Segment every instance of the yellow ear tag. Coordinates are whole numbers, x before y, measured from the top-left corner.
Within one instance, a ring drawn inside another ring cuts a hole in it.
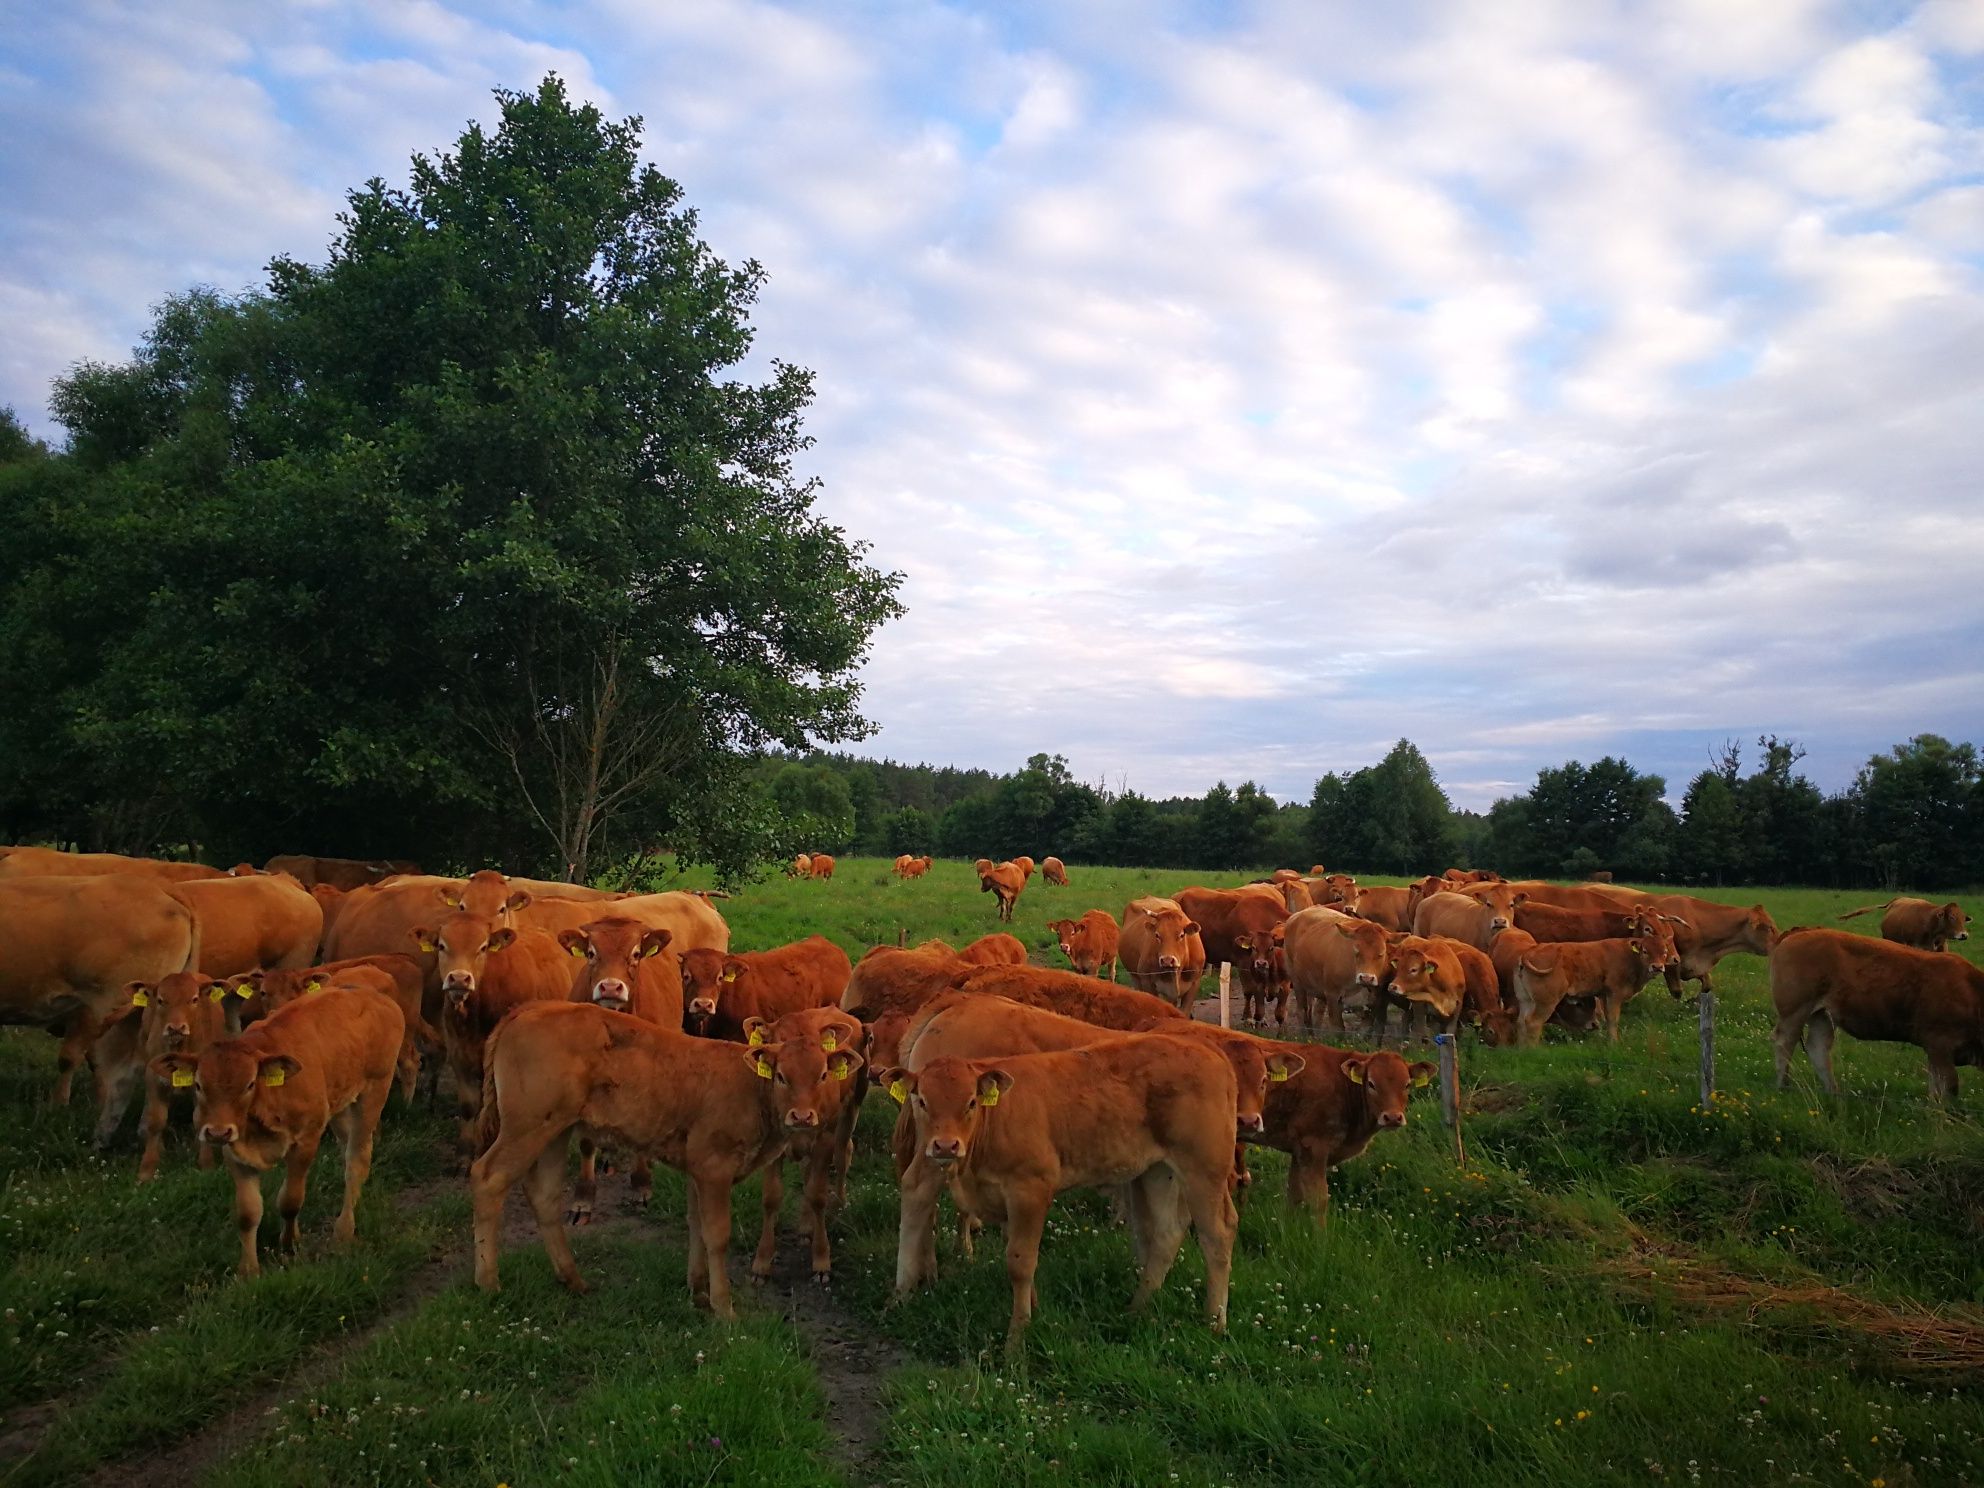
[[[907,1084],[905,1080],[898,1078],[890,1083],[888,1090],[889,1095],[899,1104],[905,1104],[909,1093]]]
[[[322,989],[326,984],[323,978],[314,978],[305,983],[302,990],[306,994],[314,993]]]
[[[760,1078],[770,1080],[773,1076],[773,1068],[770,1062],[760,1057],[756,1064],[756,1071]]]
[[[232,989],[237,996],[244,1000],[252,998],[257,990],[252,984],[245,982],[233,985]]]
[[[834,1072],[837,1079],[843,1081],[849,1078],[852,1065],[847,1062],[842,1062],[834,1066]]]
[[[418,949],[424,953],[429,953],[434,952],[437,948],[437,943],[431,939],[421,939],[416,942]]]
[[[827,1030],[822,1033],[821,1044],[824,1052],[832,1053],[838,1048],[837,1034],[831,1030]]]
[[[194,1082],[193,1072],[182,1069],[175,1069],[171,1076],[171,1085],[175,1088],[187,1088],[192,1086]]]
[[[1286,1082],[1290,1077],[1286,1068],[1277,1067],[1269,1069],[1269,1079],[1274,1082]]]
[[[982,1096],[980,1101],[981,1107],[988,1108],[996,1106],[999,1102],[1001,1091],[996,1085],[989,1088]]]
[[[267,1086],[273,1088],[280,1087],[285,1083],[286,1073],[280,1069],[275,1069],[266,1074],[263,1078],[263,1083]]]
[[[131,1006],[141,1008],[148,1006],[150,997],[144,992],[133,993],[131,999]]]
[[[1350,1066],[1344,1072],[1352,1083],[1360,1084],[1364,1083],[1364,1074],[1361,1066]]]
[[[725,983],[734,983],[737,979],[738,974],[736,970],[732,969],[728,969],[721,975],[721,981]]]
[[[211,987],[209,993],[210,1001],[218,1003],[224,1000],[227,990],[224,984]]]
[[[583,947],[579,945],[573,945],[568,948],[568,953],[572,958],[579,959],[583,959],[586,953]]]
[[[748,1032],[747,1039],[749,1047],[760,1047],[767,1041],[763,1029],[755,1027]]]
[[[1423,1073],[1414,1076],[1411,1084],[1416,1088],[1423,1088],[1431,1083],[1431,1076]]]

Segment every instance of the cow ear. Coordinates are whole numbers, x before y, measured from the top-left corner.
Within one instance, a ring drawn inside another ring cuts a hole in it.
[[[1347,938],[1353,938],[1355,933],[1352,927],[1338,920],[1334,926],[1338,934]]]
[[[532,895],[528,891],[518,890],[511,893],[505,901],[505,909],[513,913],[520,911],[528,907],[533,901]]]
[[[1251,951],[1253,948],[1251,936],[1243,935],[1235,938],[1234,943],[1235,947],[1244,951]]]
[[[768,1080],[772,1079],[776,1071],[777,1056],[775,1048],[768,1046],[749,1048],[744,1051],[745,1062],[758,1077]]]
[[[560,945],[574,958],[582,958],[587,955],[589,948],[589,938],[583,930],[569,928],[558,932],[557,938]]]
[[[516,932],[513,927],[503,926],[492,931],[485,945],[485,949],[492,952],[504,949],[516,940]]]
[[[862,1057],[857,1051],[847,1048],[839,1048],[830,1053],[827,1063],[829,1069],[837,1080],[847,1080],[863,1063]]]
[[[156,983],[134,980],[127,983],[125,990],[129,998],[129,1006],[142,1008],[148,1005],[152,994],[156,989]]]
[[[1181,933],[1187,935],[1196,935],[1200,933],[1200,925],[1195,921],[1187,920],[1181,927]]]
[[[821,1046],[824,1052],[832,1053],[838,1048],[856,1046],[861,1035],[858,1022],[844,1020],[826,1024],[822,1027],[820,1035]]]
[[[1528,894],[1524,891],[1519,891],[1512,897],[1512,906],[1519,906],[1527,902]]]
[[[410,930],[410,937],[419,951],[427,953],[435,952],[438,948],[437,932],[431,928],[421,927]]]
[[[770,1025],[763,1017],[753,1016],[746,1019],[743,1024],[747,1045],[753,1048],[757,1048],[769,1042]]]
[[[1361,1085],[1365,1083],[1367,1059],[1362,1055],[1343,1060],[1340,1067],[1345,1078],[1354,1084]]]
[[[883,1085],[892,1099],[899,1104],[906,1104],[916,1085],[917,1075],[901,1067],[885,1067],[874,1071],[874,1079]]]
[[[1431,1062],[1419,1061],[1409,1065],[1408,1071],[1411,1087],[1416,1088],[1425,1088],[1434,1080],[1437,1068]]]
[[[747,964],[739,958],[734,956],[725,956],[721,980],[725,983],[735,983],[743,970],[747,968]]]
[[[152,1075],[176,1088],[186,1088],[192,1086],[197,1060],[193,1056],[182,1054],[162,1054],[149,1061],[147,1067]]]
[[[282,1087],[290,1077],[298,1073],[302,1067],[297,1060],[285,1054],[262,1060],[257,1071],[261,1083],[272,1088]]]
[[[436,896],[442,904],[451,909],[458,910],[463,909],[464,899],[461,890],[443,885],[436,888]]]
[[[1270,1080],[1277,1082],[1285,1081],[1300,1073],[1306,1066],[1306,1061],[1299,1055],[1276,1052],[1267,1059],[1267,1066]]]
[[[977,1084],[977,1096],[981,1106],[989,1108],[997,1105],[1002,1097],[1013,1085],[1013,1077],[1003,1070],[994,1069],[981,1072]]]
[[[669,945],[673,938],[672,932],[666,929],[650,929],[643,934],[640,945],[640,953],[644,957],[659,953]]]

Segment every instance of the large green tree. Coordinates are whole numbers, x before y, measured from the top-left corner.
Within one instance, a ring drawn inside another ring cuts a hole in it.
[[[168,302],[131,365],[77,368],[53,399],[70,452],[0,481],[0,520],[33,539],[0,563],[0,639],[32,643],[0,660],[1,680],[32,716],[0,733],[7,778],[44,779],[62,762],[77,776],[34,830],[144,847],[176,835],[228,855],[276,849],[415,853],[459,863],[494,857],[582,875],[610,853],[663,842],[731,870],[784,847],[777,815],[752,807],[747,761],[760,750],[862,736],[855,671],[877,626],[897,612],[896,581],[815,510],[816,486],[796,473],[811,374],[774,360],[762,382],[738,378],[763,270],[716,259],[674,182],[639,161],[640,126],[573,103],[555,76],[531,93],[500,93],[496,128],[469,127],[449,153],[415,157],[407,190],[375,180],[350,194],[326,263],[275,262],[267,291],[232,300],[199,291]]]

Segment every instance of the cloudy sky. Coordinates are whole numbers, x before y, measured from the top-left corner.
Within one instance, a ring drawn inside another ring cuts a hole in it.
[[[1056,749],[1084,776],[1162,794],[1251,777],[1286,798],[1413,737],[1459,804],[1481,806],[1562,759],[1620,752],[1681,788],[1718,741],[1775,731],[1804,741],[1813,778],[1837,787],[1869,752],[1920,731],[1984,738],[1984,0],[1828,5],[1782,0],[1417,3],[776,3],[283,0],[0,1],[0,398],[45,432],[48,382],[77,359],[124,356],[159,298],[196,282],[248,289],[273,253],[322,258],[342,191],[493,116],[492,87],[530,88],[549,69],[615,114],[644,115],[649,158],[683,184],[718,252],[767,266],[759,349],[818,371],[813,461],[828,512],[904,575],[909,615],[880,635],[867,674],[875,753],[997,768]]]

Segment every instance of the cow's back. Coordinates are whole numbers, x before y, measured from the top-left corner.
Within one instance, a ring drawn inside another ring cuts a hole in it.
[[[967,994],[999,996],[1028,1006],[1044,1008],[1099,1026],[1127,1030],[1136,1028],[1153,1018],[1177,1019],[1184,1016],[1173,1004],[1152,995],[1061,970],[1026,966],[1000,966],[974,970],[957,982],[958,990]]]
[[[0,1022],[42,1022],[65,1015],[81,1004],[106,1012],[131,980],[157,981],[176,971],[197,969],[198,921],[166,886],[141,876],[112,874],[19,879],[0,883]]]
[[[169,890],[193,912],[200,925],[200,970],[211,977],[228,977],[256,968],[297,969],[314,963],[323,933],[324,915],[318,900],[294,879],[281,873],[183,882]]]

